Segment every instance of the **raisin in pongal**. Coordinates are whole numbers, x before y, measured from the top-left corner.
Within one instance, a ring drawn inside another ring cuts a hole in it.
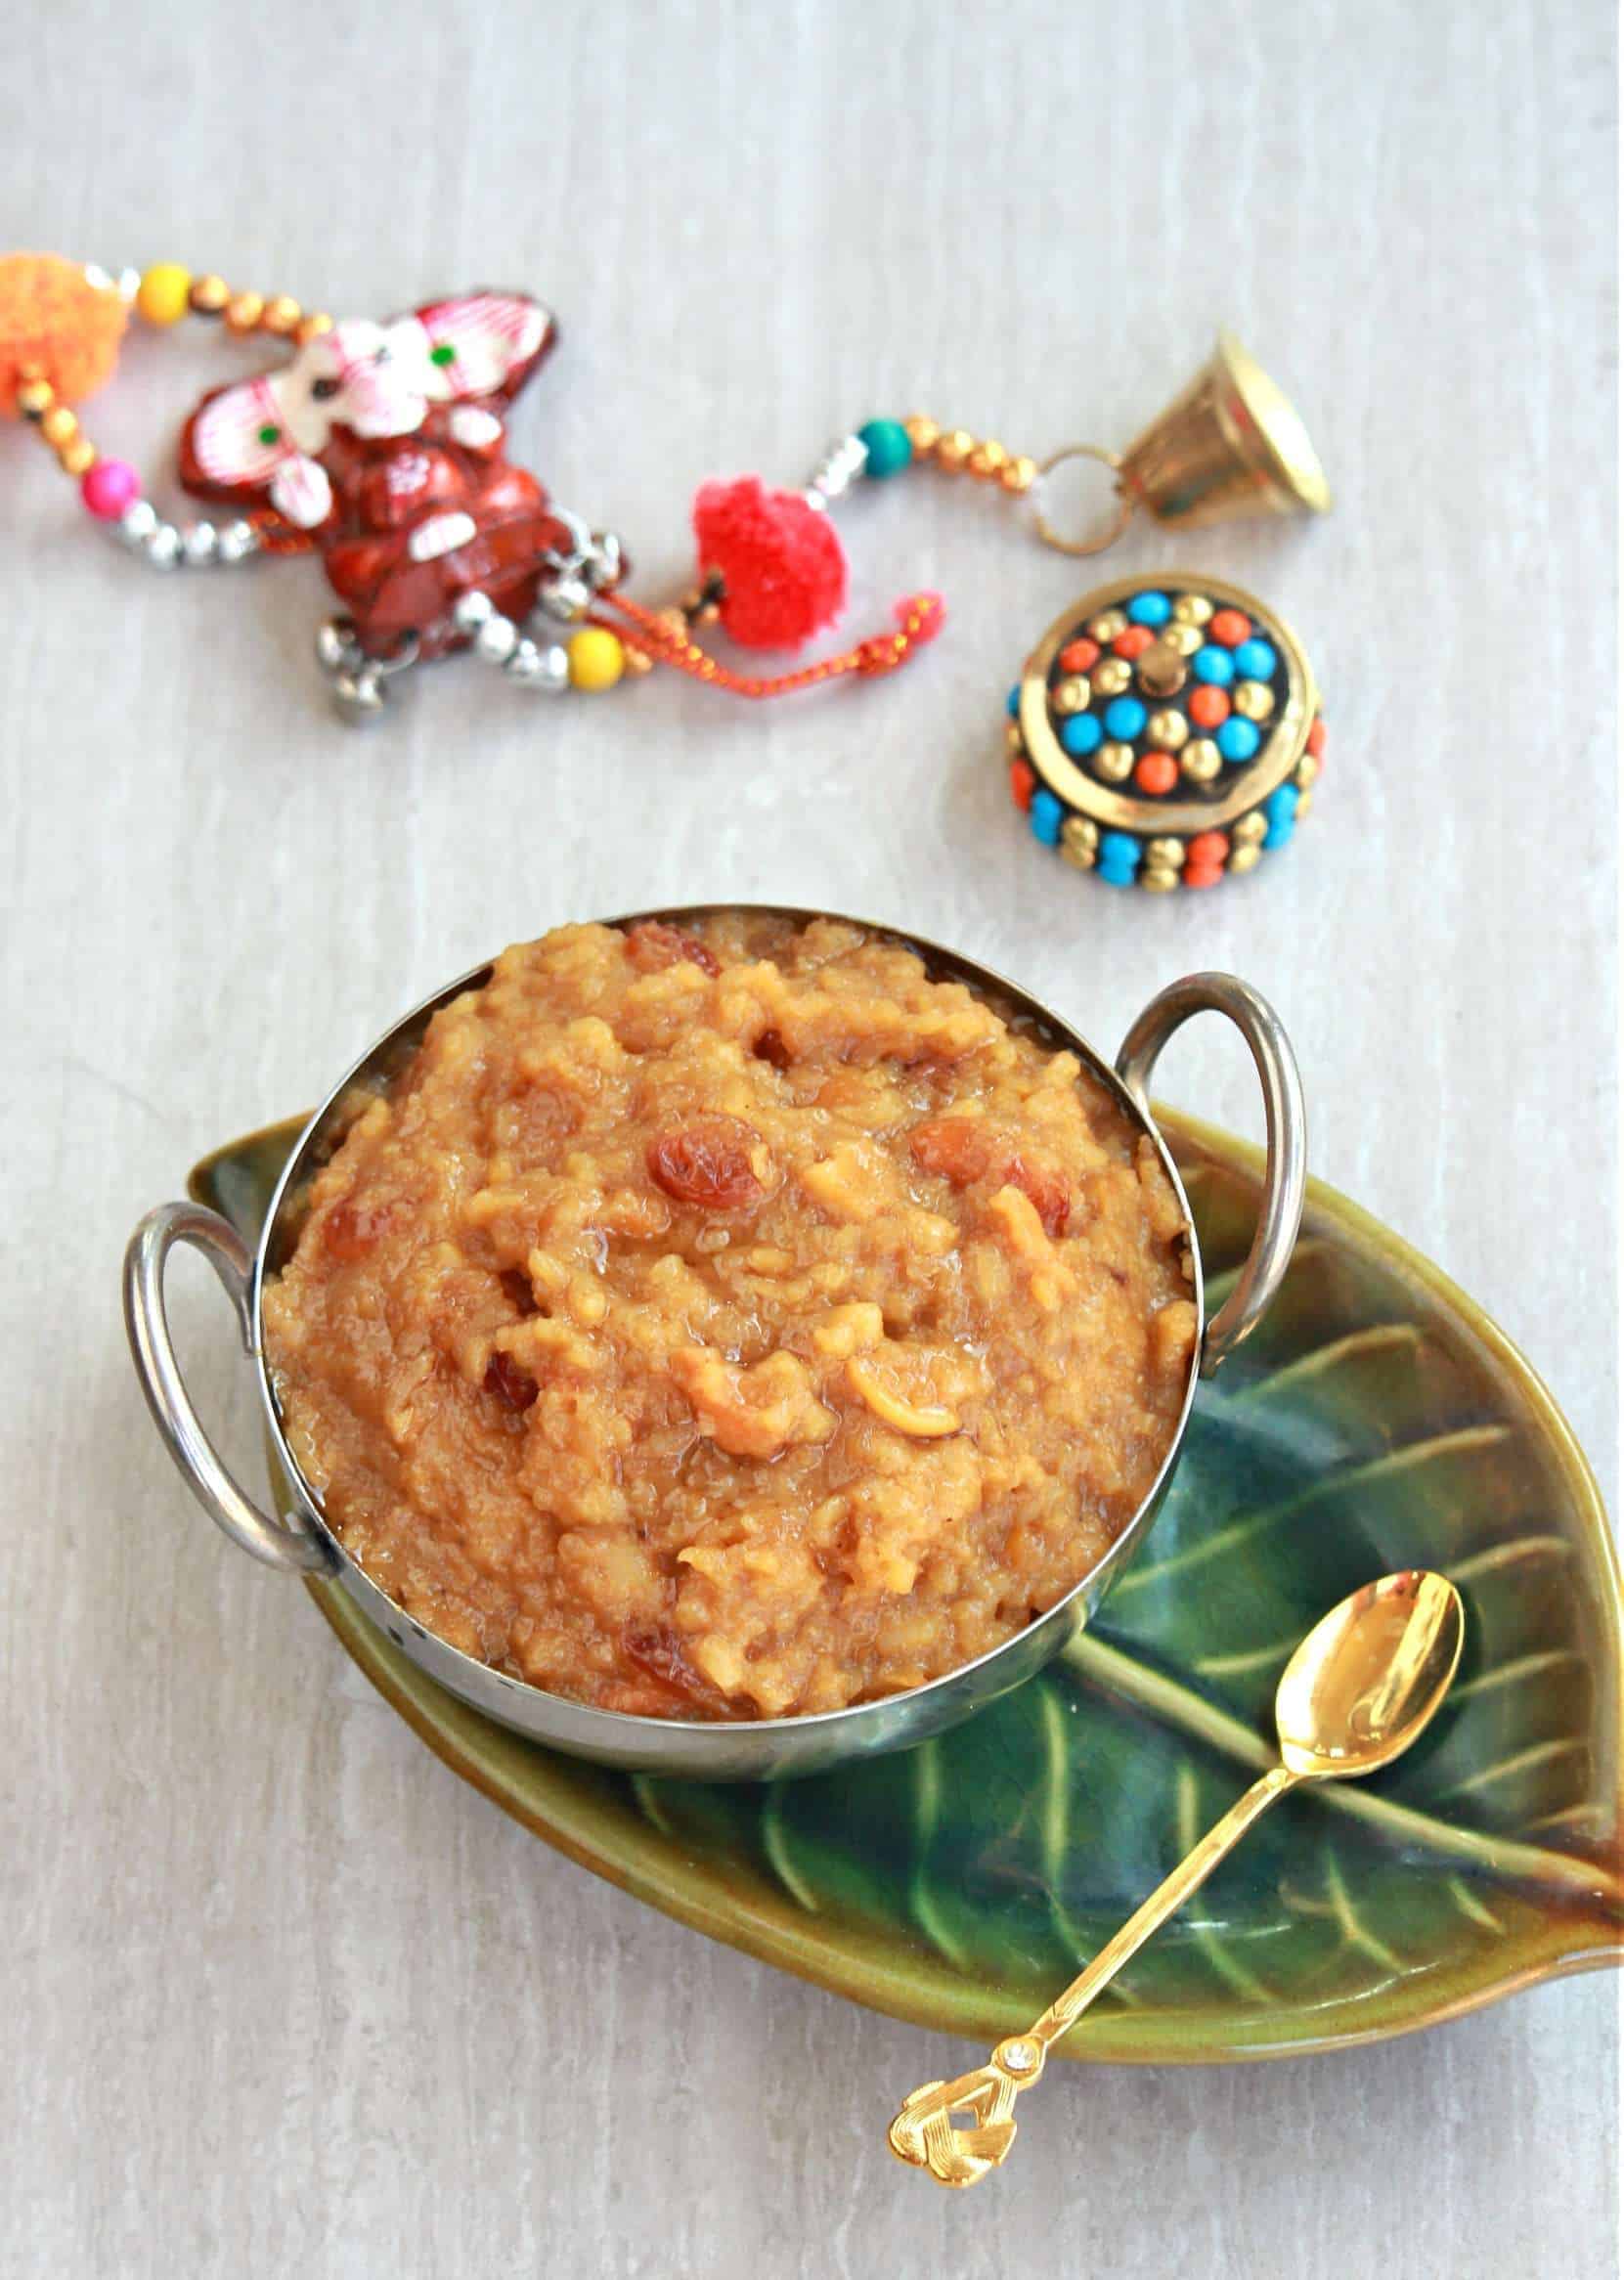
[[[295,1252],[264,1296],[270,1356],[288,1441],[331,1526],[373,1580],[421,1623],[469,1654],[549,1690],[617,1712],[716,1719],[822,1712],[913,1687],[982,1655],[1067,1594],[1122,1531],[1154,1480],[1181,1413],[1196,1330],[1179,1206],[1154,1149],[1074,1055],[1048,1049],[961,984],[933,981],[912,951],[846,925],[729,912],[693,926],[568,927],[501,956],[488,983],[438,1012],[400,1080],[364,1110],[314,1183]]]

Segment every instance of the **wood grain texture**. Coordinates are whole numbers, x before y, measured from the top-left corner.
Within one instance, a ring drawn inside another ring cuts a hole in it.
[[[1063,2072],[1024,2128],[1017,2173],[958,2202],[896,2169],[882,2136],[899,2093],[961,2053],[710,1947],[549,1855],[434,1765],[352,1672],[300,1595],[232,1553],[186,1503],[140,1408],[115,1313],[116,1255],[130,1225],[211,1142],[299,1105],[403,1005],[502,942],[570,917],[666,899],[753,895],[848,906],[920,927],[1020,975],[1110,1049],[1150,991],[1192,963],[1235,967],[1273,997],[1299,1044],[1315,1117],[1313,1165],[1443,1262],[1544,1369],[1611,1491],[1614,1413],[1613,27],[1605,0],[1458,11],[1392,0],[1167,0],[1141,12],[1023,0],[970,17],[902,0],[589,9],[57,4],[10,16],[0,96],[0,238],[113,262],[173,257],[360,313],[483,281],[533,285],[561,312],[563,347],[517,416],[516,444],[564,499],[624,530],[649,590],[680,574],[686,496],[702,473],[755,467],[791,479],[853,419],[920,405],[1024,447],[1129,436],[1229,323],[1300,400],[1339,492],[1328,525],[1205,534],[1177,555],[1258,586],[1305,635],[1328,695],[1332,770],[1291,856],[1243,889],[1131,901],[1082,884],[1023,842],[1000,784],[997,704],[1028,643],[1079,586],[990,499],[919,480],[851,504],[857,629],[915,584],[941,584],[955,613],[937,651],[893,683],[764,713],[658,681],[606,701],[531,706],[469,667],[448,666],[371,742],[329,723],[307,656],[324,591],[308,567],[163,583],[97,543],[25,437],[4,433],[4,1014],[12,1110],[0,1319],[7,1390],[5,1999],[0,2269],[17,2274],[481,2275],[507,2269],[724,2280],[994,2280],[1005,2273],[1419,2279],[1616,2268],[1617,2031],[1609,1982],[1572,1982],[1409,2043],[1228,2076]],[[144,338],[90,424],[151,470],[225,345]],[[215,1293],[182,1269],[176,1306],[203,1398],[245,1467],[255,1463],[249,1398]],[[1198,1029],[1167,1057],[1166,1092],[1248,1131],[1259,1123],[1240,1047]],[[1116,559],[1154,569],[1166,549],[1136,533]]]

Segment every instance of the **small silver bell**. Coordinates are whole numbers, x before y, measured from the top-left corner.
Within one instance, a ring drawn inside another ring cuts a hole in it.
[[[346,724],[359,727],[370,725],[380,717],[388,694],[375,666],[365,664],[356,669],[341,671],[333,678],[330,694],[334,711]]]
[[[575,623],[584,616],[593,598],[593,591],[585,577],[573,571],[565,571],[541,585],[538,596],[540,608],[548,616],[560,623]]]
[[[326,619],[319,627],[315,638],[316,657],[323,671],[330,676],[335,676],[356,667],[361,659],[354,633],[353,621],[343,615]]]

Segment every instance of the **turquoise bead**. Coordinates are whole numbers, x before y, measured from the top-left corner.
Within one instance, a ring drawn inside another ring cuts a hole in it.
[[[1269,827],[1262,844],[1266,850],[1276,850],[1288,844],[1293,836],[1299,795],[1295,787],[1288,783],[1278,787],[1263,804],[1263,811],[1268,819]]]
[[[1274,677],[1278,663],[1277,653],[1271,644],[1262,639],[1254,637],[1244,642],[1233,652],[1236,671],[1241,677],[1266,682]]]
[[[1165,624],[1171,616],[1171,602],[1166,594],[1152,591],[1137,594],[1127,605],[1126,614],[1131,622],[1151,628],[1157,628]]]
[[[1142,853],[1141,842],[1130,834],[1109,831],[1101,835],[1097,850],[1098,866],[1124,867],[1131,873],[1138,867]]]
[[[1021,698],[1021,686],[1018,682],[1009,691],[1006,702],[1006,709],[1010,718],[1015,719],[1019,714]]]
[[[1249,719],[1233,715],[1218,727],[1215,740],[1224,760],[1235,763],[1251,760],[1258,749],[1260,739],[1258,726]]]
[[[897,420],[880,418],[865,422],[856,432],[867,453],[864,471],[867,476],[881,480],[901,471],[912,462],[913,449],[905,427]]]
[[[1227,687],[1234,680],[1236,667],[1234,653],[1214,644],[1207,644],[1199,649],[1192,660],[1191,669],[1194,676],[1200,681],[1213,685]]]
[[[1096,751],[1104,739],[1100,721],[1090,712],[1072,716],[1063,721],[1059,730],[1059,739],[1064,749],[1073,757],[1084,757]]]
[[[1145,706],[1136,698],[1124,695],[1114,699],[1107,708],[1105,715],[1105,726],[1113,740],[1129,742],[1145,728],[1148,715]]]
[[[1052,846],[1058,845],[1064,811],[1058,799],[1045,788],[1033,792],[1029,811],[1029,823],[1033,834],[1043,845]]]

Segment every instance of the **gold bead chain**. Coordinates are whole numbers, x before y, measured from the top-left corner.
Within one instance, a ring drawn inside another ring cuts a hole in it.
[[[996,483],[1007,493],[1018,496],[1029,492],[1037,475],[1036,462],[1030,457],[1012,455],[1001,443],[990,439],[979,439],[963,428],[945,429],[930,417],[916,414],[902,421],[917,462],[931,462],[948,474],[964,473],[977,480]]]

